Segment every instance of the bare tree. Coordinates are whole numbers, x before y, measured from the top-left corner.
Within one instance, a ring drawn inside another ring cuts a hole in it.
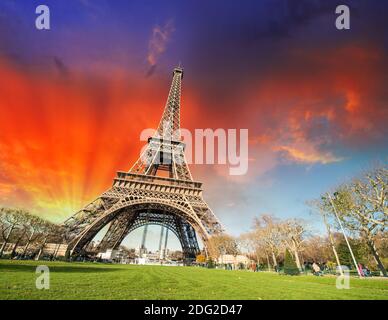
[[[282,239],[282,235],[279,226],[279,221],[273,215],[264,214],[254,220],[254,229],[257,237],[262,239],[263,243],[269,254],[272,258],[274,268],[277,269],[278,265],[277,257],[279,253],[283,246]]]
[[[327,206],[326,208],[327,203],[321,198],[322,199],[315,199],[307,202],[308,205],[312,208],[314,213],[318,213],[322,219],[326,229],[328,238],[327,239],[329,242],[335,258],[340,273],[343,275],[343,272],[342,267],[336,247],[336,244],[335,239],[333,235],[332,229],[332,225],[336,225],[329,219],[335,220],[333,216],[334,215],[328,215],[327,210]],[[316,259],[315,259],[314,261],[320,261]]]
[[[266,245],[266,243],[261,235],[260,231],[254,229],[253,231],[240,235],[240,241],[242,245],[247,251],[251,253],[251,254],[259,265],[261,262],[268,264],[268,271],[271,267],[269,256],[270,258],[270,253]]]
[[[8,208],[0,208],[0,234],[3,239],[3,243],[0,249],[0,257],[2,256],[7,245],[11,240],[15,242],[13,246],[11,256],[14,256],[20,243],[24,244],[22,255],[24,256],[28,251],[29,248],[32,243],[40,244],[40,248],[38,258],[42,252],[43,248],[46,243],[47,239],[53,239],[62,241],[64,232],[60,228],[59,226],[47,221],[24,210]]]
[[[15,257],[17,249],[21,242],[26,241],[27,243],[28,239],[28,235],[27,237],[28,229],[30,228],[32,217],[28,212],[23,210],[20,210],[14,214],[17,214],[20,220],[19,228],[18,229],[14,231],[15,241],[11,254],[11,257]]]
[[[25,219],[25,211],[17,209],[4,208],[0,208],[1,231],[2,233],[3,243],[0,249],[0,257],[2,256],[7,245],[8,244],[13,233],[21,228]]]
[[[320,263],[324,263],[332,259],[331,247],[331,243],[327,237],[317,236],[313,236],[305,240],[303,254],[304,259],[308,261]]]
[[[375,238],[380,232],[384,232],[387,225],[387,199],[388,171],[384,168],[379,168],[368,173],[362,178],[356,179],[337,188],[334,194],[333,204],[337,210],[340,219],[345,227],[350,231],[362,237],[366,242],[379,268],[385,277],[387,272],[379,256],[375,243]],[[331,205],[330,200],[326,197],[322,197],[322,207],[333,216],[335,214],[334,209]]]
[[[40,229],[42,239],[43,239],[40,245],[39,251],[35,258],[35,260],[39,260],[44,250],[44,248],[48,240],[53,240],[56,242],[62,243],[61,242],[63,238],[64,230],[62,230],[61,226],[59,226],[53,223],[47,221],[43,221],[43,223],[41,226],[41,231]]]
[[[285,221],[278,224],[278,229],[281,234],[281,238],[284,244],[292,253],[295,259],[295,261],[299,270],[302,270],[302,267],[299,254],[302,248],[302,245],[305,240],[306,232],[307,232],[306,228],[306,224],[303,220],[299,219],[289,219]]]
[[[352,192],[353,198],[353,206],[354,214],[359,216],[359,219],[369,223],[370,224],[381,230],[388,227],[388,168],[381,167],[366,173],[364,178],[354,180],[349,186]]]
[[[44,234],[46,226],[47,226],[48,222],[36,216],[30,215],[28,220],[27,220],[25,224],[26,236],[27,236],[26,243],[23,250],[22,256],[25,256],[30,245],[30,244],[35,242],[39,240],[40,239],[44,238]]]
[[[235,238],[227,234],[220,234],[222,235],[217,235],[210,238],[209,241],[209,253],[213,258],[217,258],[225,254],[237,255],[239,252],[237,243]]]

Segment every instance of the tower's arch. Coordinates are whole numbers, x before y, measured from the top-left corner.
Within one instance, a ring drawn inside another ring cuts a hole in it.
[[[126,236],[137,228],[149,224],[158,224],[166,227],[176,234],[181,244],[185,258],[193,258],[199,251],[196,235],[199,235],[204,244],[208,242],[209,235],[200,222],[196,219],[196,215],[189,211],[186,207],[176,204],[151,201],[146,199],[136,199],[138,200],[126,201],[117,206],[112,210],[108,210],[93,222],[77,237],[72,242],[70,246],[72,254],[81,254],[90,242],[101,229],[110,224],[110,227],[99,245],[98,250],[114,249],[120,245]]]

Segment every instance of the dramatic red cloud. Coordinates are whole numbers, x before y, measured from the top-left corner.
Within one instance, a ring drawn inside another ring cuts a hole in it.
[[[136,159],[142,144],[138,138],[142,129],[157,126],[165,101],[169,84],[159,80],[146,79],[143,75],[123,75],[118,72],[110,73],[109,78],[89,77],[73,74],[63,77],[54,73],[35,73],[19,69],[3,61],[0,65],[0,201],[2,205],[16,205],[25,207],[44,214],[49,213],[59,219],[63,219],[97,196],[111,185],[116,170],[128,170]]]
[[[43,215],[49,215],[59,222],[93,199],[110,186],[116,170],[128,170],[138,156],[142,144],[139,140],[139,133],[146,128],[155,128],[159,121],[169,88],[170,77],[146,77],[142,74],[128,73],[113,70],[106,76],[93,76],[71,72],[58,75],[55,70],[46,73],[22,69],[5,61],[0,61],[0,204],[25,207]],[[387,67],[378,48],[345,47],[319,52],[291,50],[289,59],[273,67],[271,74],[253,76],[236,85],[234,89],[224,93],[222,106],[207,104],[198,89],[183,82],[182,125],[187,128],[249,128],[249,171],[246,177],[228,177],[228,167],[194,167],[194,178],[212,184],[224,185],[226,176],[229,182],[241,181],[246,184],[248,177],[254,178],[272,169],[282,160],[311,164],[317,163],[326,164],[347,158],[347,154],[340,154],[341,147],[356,148],[381,142],[387,132],[386,126],[387,116]],[[206,198],[213,196],[207,192]]]
[[[251,144],[266,144],[271,146],[272,150],[281,152],[288,158],[300,163],[328,163],[342,160],[342,156],[335,154],[335,148],[342,147],[357,149],[370,145],[384,143],[384,137],[387,131],[386,124],[388,113],[386,106],[388,100],[386,86],[388,67],[383,55],[378,49],[354,46],[346,47],[317,52],[293,50],[290,54],[289,60],[274,68],[273,72],[265,81],[255,82],[248,90],[251,94],[251,100],[258,106],[256,111],[252,108],[252,117],[258,119],[255,136],[251,137]]]

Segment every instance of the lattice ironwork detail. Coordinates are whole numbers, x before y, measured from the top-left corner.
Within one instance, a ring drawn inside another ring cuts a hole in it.
[[[111,188],[64,222],[68,244],[72,254],[76,255],[82,253],[97,233],[105,226],[110,224],[107,232],[98,247],[100,251],[117,248],[127,235],[135,229],[146,224],[156,224],[163,225],[176,234],[181,244],[185,257],[192,259],[199,251],[197,234],[206,247],[210,235],[221,233],[224,229],[202,197],[202,183],[193,180],[191,173],[185,159],[185,145],[180,140],[180,109],[181,83],[183,76],[183,69],[179,67],[174,69],[172,82],[163,115],[158,127],[153,137],[149,138],[147,146],[140,157],[128,172],[118,172]]]

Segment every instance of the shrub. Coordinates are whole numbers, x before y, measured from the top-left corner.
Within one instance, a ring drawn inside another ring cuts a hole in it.
[[[206,261],[206,257],[204,255],[200,254],[196,256],[196,262],[199,263],[205,263]]]
[[[331,270],[335,270],[337,266],[335,262],[331,261],[328,261],[326,264],[330,271]]]
[[[214,260],[213,262],[212,258],[209,258],[207,262],[207,267],[210,268],[214,268],[215,267]]]
[[[296,263],[288,250],[287,248],[285,253],[284,268],[284,273],[288,275],[299,275],[300,273],[299,268],[298,270]]]

